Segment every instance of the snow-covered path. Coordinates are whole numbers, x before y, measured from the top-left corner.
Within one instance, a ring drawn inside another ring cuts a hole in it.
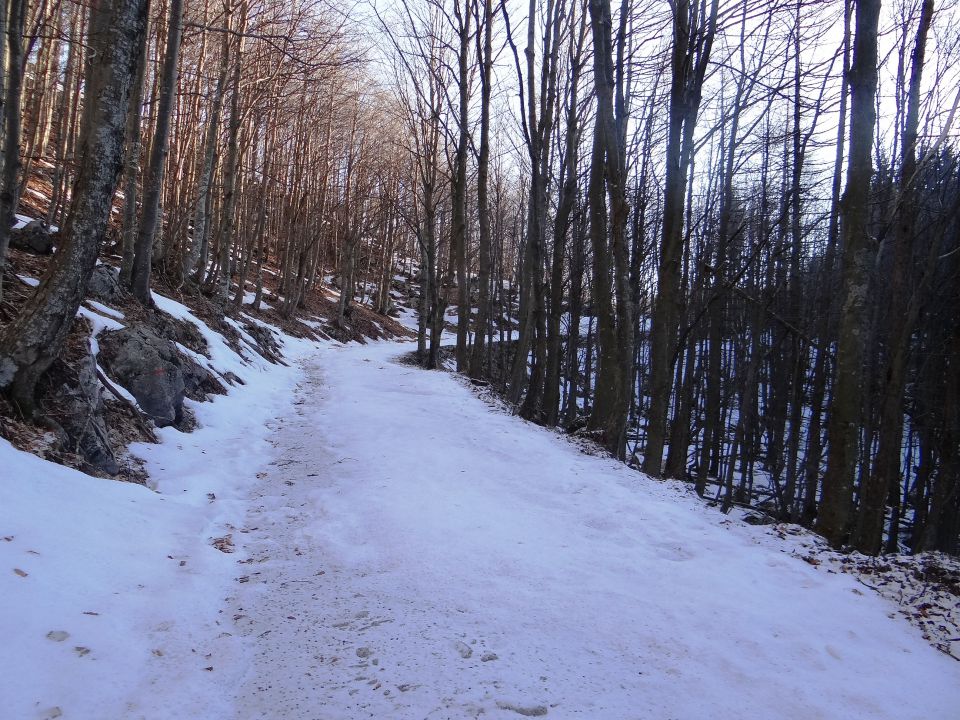
[[[890,617],[894,607],[860,588],[853,579],[814,568],[788,554],[788,542],[705,509],[676,485],[651,482],[611,460],[584,455],[557,435],[493,410],[448,374],[427,372],[392,361],[404,349],[394,343],[321,349],[300,388],[296,416],[285,419],[273,437],[278,457],[253,494],[245,533],[237,536],[240,580],[228,607],[255,656],[236,686],[236,719],[316,720],[547,717],[609,720],[685,718],[925,718],[956,718],[960,712],[960,665],[930,648],[912,627]]]

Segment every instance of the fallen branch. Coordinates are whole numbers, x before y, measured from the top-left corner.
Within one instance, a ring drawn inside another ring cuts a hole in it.
[[[128,400],[112,383],[98,365],[96,368],[96,374],[99,380],[110,393],[130,410],[135,420],[150,442],[154,443],[159,442],[153,430],[145,421],[139,409]]]

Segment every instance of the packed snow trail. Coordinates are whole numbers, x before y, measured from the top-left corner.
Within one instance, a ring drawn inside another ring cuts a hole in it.
[[[960,704],[960,665],[930,648],[913,627],[891,618],[894,608],[848,578],[816,569],[789,555],[787,542],[705,508],[677,485],[653,482],[609,459],[585,455],[553,433],[493,410],[451,375],[397,364],[398,344],[324,348],[309,364],[293,417],[284,419],[274,437],[278,456],[254,495],[238,554],[246,556],[229,610],[254,655],[235,691],[237,720],[317,720],[547,717],[610,720],[684,718],[871,718],[956,718]]]

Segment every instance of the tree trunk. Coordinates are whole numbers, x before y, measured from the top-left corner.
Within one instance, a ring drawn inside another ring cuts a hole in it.
[[[157,112],[157,123],[152,144],[140,225],[136,244],[131,287],[134,295],[142,304],[151,305],[150,280],[154,242],[160,221],[160,202],[165,168],[169,147],[170,122],[173,109],[174,94],[177,86],[182,20],[183,0],[171,0],[165,53]]]
[[[458,371],[466,372],[468,368],[468,345],[471,308],[467,258],[467,159],[469,136],[468,114],[469,108],[469,78],[468,69],[471,15],[468,3],[456,0],[454,11],[457,18],[459,41],[458,66],[459,110],[457,118],[458,140],[455,157],[455,174],[452,185],[452,208],[451,237],[452,249],[455,254],[458,295],[458,316],[455,357]]]
[[[5,12],[6,18],[7,71],[3,102],[3,169],[0,181],[0,302],[3,297],[2,276],[17,204],[19,172],[21,168],[21,101],[23,78],[24,46],[24,27],[26,11],[26,0],[7,0]]]
[[[124,167],[124,203],[122,227],[122,252],[120,271],[120,284],[129,287],[132,282],[137,233],[137,199],[142,147],[142,129],[141,124],[145,76],[147,61],[147,48],[149,32],[145,32],[130,97],[126,128],[126,140],[127,146]],[[147,0],[149,17],[150,0]]]
[[[673,3],[673,47],[671,59],[672,67],[661,251],[658,272],[658,289],[651,320],[650,359],[650,406],[647,437],[642,470],[649,475],[660,477],[670,401],[674,351],[681,314],[682,299],[680,292],[684,207],[687,173],[694,149],[694,131],[699,110],[703,82],[716,28],[718,1],[713,0],[708,18],[699,17],[697,8],[691,8],[690,0],[678,0]],[[691,15],[699,20],[691,26]]]
[[[211,210],[210,205],[213,176],[217,155],[217,147],[219,140],[219,129],[226,86],[229,72],[230,46],[231,8],[227,6],[225,23],[227,31],[222,33],[220,68],[216,88],[211,102],[210,117],[205,133],[203,162],[198,183],[191,241],[184,244],[185,250],[183,256],[182,271],[184,278],[192,275],[195,282],[200,283],[206,270]]]
[[[624,0],[620,10],[620,25],[614,45],[610,0],[590,0],[589,8],[594,46],[594,79],[597,109],[588,194],[590,206],[590,236],[594,255],[593,272],[595,311],[598,318],[598,351],[599,365],[594,393],[594,404],[587,427],[600,435],[601,443],[618,458],[625,458],[626,426],[632,397],[633,327],[629,274],[630,264],[626,233],[629,210],[626,195],[626,136],[627,114],[625,90],[625,50],[629,2]],[[609,228],[607,223],[606,198],[610,201]]]
[[[856,5],[856,29],[853,51],[853,60],[849,76],[851,99],[850,153],[845,194],[842,203],[843,278],[842,287],[843,297],[832,405],[828,420],[828,460],[823,482],[823,494],[817,526],[819,532],[835,547],[843,546],[848,537],[863,395],[863,363],[868,332],[867,328],[870,272],[875,254],[874,242],[868,235],[868,204],[872,174],[871,156],[876,119],[877,59],[877,34],[880,0],[859,0]]]
[[[479,233],[478,242],[478,289],[477,312],[469,371],[470,378],[477,379],[483,377],[484,355],[484,342],[490,320],[491,237],[490,204],[488,195],[490,144],[490,111],[493,56],[492,45],[492,29],[493,13],[492,0],[484,0],[483,39],[482,49],[479,55],[482,59],[481,75],[480,142],[477,173],[477,193]]]
[[[146,22],[146,0],[104,0],[92,9],[88,41],[91,51],[86,78],[86,98],[99,100],[85,104],[80,137],[80,164],[61,245],[39,287],[0,338],[0,385],[26,415],[33,415],[35,384],[58,355],[82,300],[87,283],[96,263],[99,245],[107,224],[123,158],[125,121],[130,91]]]

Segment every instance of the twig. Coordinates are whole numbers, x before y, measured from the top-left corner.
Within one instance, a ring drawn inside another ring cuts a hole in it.
[[[135,420],[150,442],[154,443],[159,442],[153,430],[145,421],[142,416],[140,411],[125,397],[120,392],[112,383],[98,365],[96,368],[96,373],[99,380],[115,397],[131,411]]]

